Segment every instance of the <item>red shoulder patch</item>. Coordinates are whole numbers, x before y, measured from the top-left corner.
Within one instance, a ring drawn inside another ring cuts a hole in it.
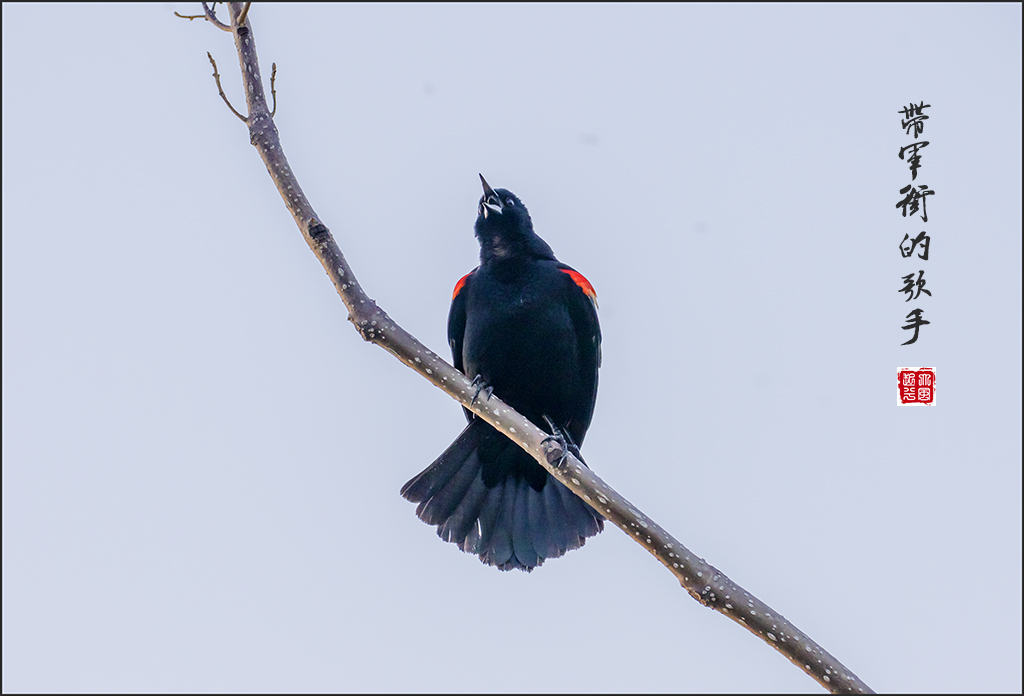
[[[596,292],[590,282],[581,274],[574,270],[566,269],[559,269],[564,273],[570,276],[573,280],[593,302],[597,305],[597,297]]]
[[[465,285],[468,279],[473,272],[471,272],[462,277],[456,284],[453,291],[452,298],[453,302]]]

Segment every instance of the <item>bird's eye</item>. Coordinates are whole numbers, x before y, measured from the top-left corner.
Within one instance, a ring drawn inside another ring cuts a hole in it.
[[[512,198],[508,198],[507,200],[506,198],[506,204],[509,206],[514,206],[514,201]]]

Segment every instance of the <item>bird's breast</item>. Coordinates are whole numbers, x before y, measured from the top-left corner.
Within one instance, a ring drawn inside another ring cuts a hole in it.
[[[580,358],[578,345],[568,307],[541,282],[502,284],[467,298],[466,326],[463,345],[463,364],[469,377],[479,376],[494,389],[494,393],[514,407],[525,404],[545,409],[552,416],[564,409],[560,405],[568,399],[579,380]]]

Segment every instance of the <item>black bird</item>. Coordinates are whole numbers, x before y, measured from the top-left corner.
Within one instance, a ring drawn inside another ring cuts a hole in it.
[[[488,398],[491,391],[546,432],[562,439],[577,457],[591,421],[596,400],[601,339],[594,288],[581,274],[556,259],[549,245],[534,232],[530,215],[520,200],[506,189],[492,189],[482,177],[483,191],[474,230],[481,247],[479,266],[456,283],[448,321],[448,334],[455,366],[485,390],[478,398]],[[455,442],[425,470],[402,487],[402,496],[418,504],[417,515],[426,523],[437,526],[439,537],[503,570],[529,570],[582,545],[603,529],[604,518],[548,473],[532,457],[490,425],[467,410],[468,425]]]

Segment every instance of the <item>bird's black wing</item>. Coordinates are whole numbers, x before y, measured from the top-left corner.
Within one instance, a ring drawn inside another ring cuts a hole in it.
[[[558,268],[566,277],[569,314],[573,322],[577,338],[580,357],[578,399],[574,409],[573,420],[567,427],[579,446],[590,424],[596,401],[598,381],[598,372],[601,362],[601,335],[597,311],[596,292],[588,280],[581,274],[566,264],[559,263]]]
[[[448,340],[452,351],[453,365],[459,372],[464,372],[463,351],[463,343],[466,326],[466,297],[468,288],[476,269],[458,280],[454,288],[448,320]],[[471,411],[464,409],[468,421],[472,421],[474,417]]]

